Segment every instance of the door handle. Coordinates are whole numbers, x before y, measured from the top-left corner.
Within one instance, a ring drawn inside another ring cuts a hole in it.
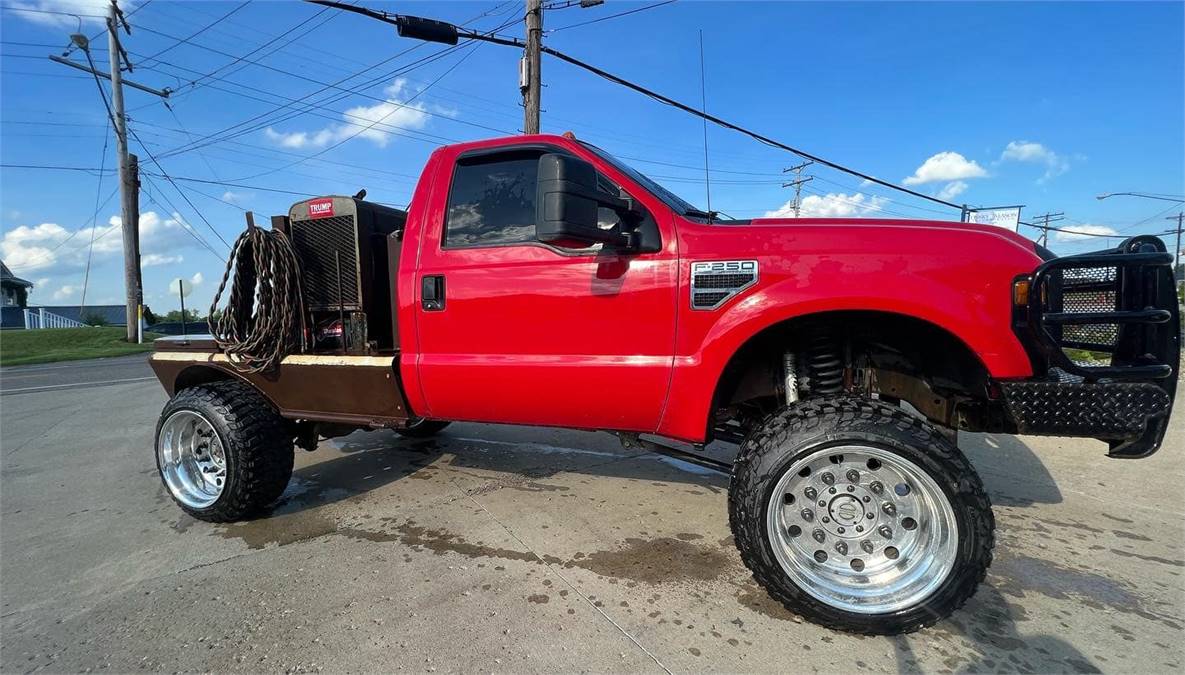
[[[426,311],[443,311],[445,308],[445,280],[443,275],[429,275],[422,277],[421,298],[422,308]]]

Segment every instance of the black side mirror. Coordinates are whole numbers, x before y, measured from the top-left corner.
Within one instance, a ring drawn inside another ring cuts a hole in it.
[[[540,241],[579,249],[598,242],[618,247],[630,247],[632,237],[617,230],[603,230],[598,225],[598,208],[604,206],[623,213],[629,212],[630,208],[627,201],[604,193],[598,189],[596,171],[592,164],[572,155],[549,153],[541,156],[538,162],[536,205],[536,237]]]

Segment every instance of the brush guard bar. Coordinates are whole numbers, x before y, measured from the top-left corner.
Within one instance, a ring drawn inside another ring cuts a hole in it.
[[[1039,266],[1031,278],[1028,305],[1017,316],[1017,329],[1048,363],[1050,377],[1041,381],[1001,382],[1005,402],[1021,433],[1089,437],[1105,440],[1110,444],[1109,457],[1146,457],[1158,449],[1166,432],[1176,388],[1180,358],[1180,319],[1172,269],[1173,257],[1160,239],[1149,235],[1128,238],[1115,249],[1053,259]],[[1076,360],[1068,350],[1086,350],[1105,360],[1101,361]]]

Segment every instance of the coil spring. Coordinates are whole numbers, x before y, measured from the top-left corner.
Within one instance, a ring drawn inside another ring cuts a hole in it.
[[[807,357],[807,364],[811,377],[811,389],[814,394],[834,394],[841,393],[843,389],[844,371],[842,359],[833,341],[826,335],[817,335],[810,340]]]

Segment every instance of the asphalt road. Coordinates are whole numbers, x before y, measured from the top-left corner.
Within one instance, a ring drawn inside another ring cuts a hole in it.
[[[963,610],[928,631],[895,638],[857,638],[807,624],[768,599],[743,568],[728,536],[725,478],[670,459],[622,449],[609,435],[528,428],[456,424],[434,441],[405,441],[388,432],[357,433],[298,456],[296,475],[275,513],[255,522],[216,526],[186,518],[168,499],[157,477],[151,450],[153,427],[165,396],[139,357],[0,370],[0,672],[97,670],[224,671],[412,670],[421,671],[1085,671],[1180,672],[1185,654],[1185,446],[1185,411],[1178,406],[1169,444],[1156,457],[1139,461],[1106,460],[1100,442],[963,434],[960,441],[985,479],[997,510],[997,554],[987,582]]]

